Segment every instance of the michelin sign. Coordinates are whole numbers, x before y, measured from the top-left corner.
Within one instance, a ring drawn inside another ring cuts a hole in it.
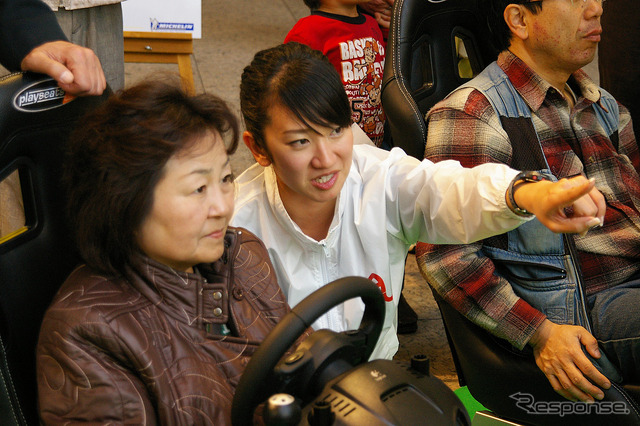
[[[197,39],[201,38],[201,0],[133,0],[122,2],[124,31],[165,32],[182,32],[191,33],[193,38]]]

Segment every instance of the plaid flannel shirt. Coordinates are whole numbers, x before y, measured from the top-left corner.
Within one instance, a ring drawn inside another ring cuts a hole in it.
[[[617,153],[597,119],[591,104],[600,100],[600,89],[581,69],[571,76],[569,84],[576,97],[573,109],[561,94],[508,50],[499,54],[498,63],[532,111],[532,118],[552,173],[559,179],[580,173],[596,179],[596,186],[605,196],[607,207],[604,226],[590,231],[585,237],[576,237],[580,266],[588,295],[621,284],[640,271],[640,158],[627,109],[620,105],[619,140]],[[496,335],[508,340],[516,347],[523,348],[545,318],[543,314],[515,295],[508,281],[497,275],[492,261],[481,253],[482,242],[472,244],[448,246],[419,243],[416,254],[421,273],[447,301],[473,321]],[[475,89],[468,88],[456,91],[431,109],[427,115],[428,129],[425,157],[435,162],[447,159],[457,160],[466,168],[489,162],[511,164],[511,145],[497,115],[485,97]]]

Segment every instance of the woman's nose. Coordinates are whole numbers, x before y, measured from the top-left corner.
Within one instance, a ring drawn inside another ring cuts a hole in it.
[[[209,198],[209,217],[223,217],[230,216],[233,211],[234,207],[234,197],[233,190],[223,190],[222,188],[218,188],[211,192],[211,196]]]
[[[320,141],[316,144],[316,148],[314,153],[314,157],[312,161],[312,166],[320,169],[329,167],[333,165],[334,160],[335,156],[331,148],[331,144],[326,141]]]

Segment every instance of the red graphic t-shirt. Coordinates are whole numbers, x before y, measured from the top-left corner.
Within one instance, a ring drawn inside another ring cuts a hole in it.
[[[359,125],[377,146],[381,145],[383,138],[383,130],[385,118],[381,102],[381,94],[385,47],[382,33],[375,19],[370,16],[362,14],[354,18],[345,16],[313,11],[310,16],[300,19],[289,32],[284,43],[293,41],[300,42],[324,53],[340,74],[353,111],[353,121]]]

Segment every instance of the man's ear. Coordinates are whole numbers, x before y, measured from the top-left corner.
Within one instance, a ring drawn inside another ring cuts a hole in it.
[[[255,140],[253,134],[248,131],[244,131],[242,136],[245,144],[251,152],[255,159],[257,163],[264,167],[270,166],[271,161],[263,148],[258,145]]]
[[[528,29],[528,20],[526,15],[524,6],[517,4],[509,4],[505,9],[504,14],[504,18],[512,34],[512,37],[516,37],[522,40],[529,38]]]

